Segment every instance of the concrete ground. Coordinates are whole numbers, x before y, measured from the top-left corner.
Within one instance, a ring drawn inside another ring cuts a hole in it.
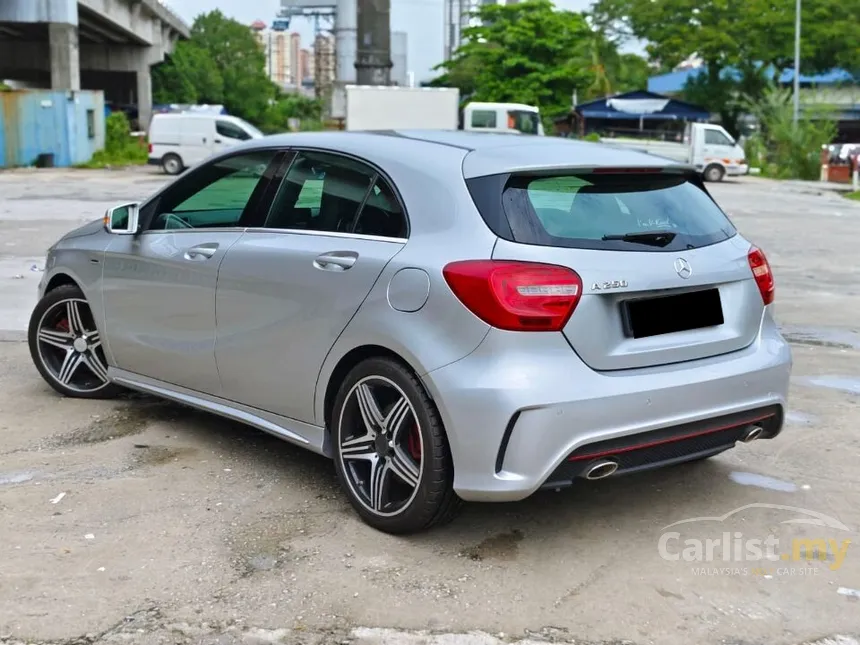
[[[45,249],[65,230],[100,215],[111,203],[143,197],[164,180],[150,171],[54,171],[0,173],[0,643],[309,643],[497,645],[503,641],[536,642],[701,644],[804,643],[857,645],[860,632],[860,430],[860,263],[856,260],[860,207],[830,191],[747,178],[710,187],[739,228],[766,251],[777,276],[777,315],[794,347],[795,363],[787,428],[777,439],[745,445],[709,461],[537,495],[516,505],[469,505],[453,524],[418,536],[397,538],[375,532],[360,523],[337,487],[332,463],[235,423],[137,395],[114,403],[61,399],[40,380],[22,340]],[[787,559],[773,562],[723,558],[719,549],[712,561],[667,560],[658,549],[665,526],[688,518],[708,518],[674,527],[686,539],[717,539],[728,530],[747,540],[776,536]],[[814,561],[792,559],[790,538],[830,539]]]

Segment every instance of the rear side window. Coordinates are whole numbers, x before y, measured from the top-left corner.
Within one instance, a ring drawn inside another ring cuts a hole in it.
[[[468,181],[473,197],[487,224],[501,237],[522,243],[585,249],[675,251],[710,245],[732,237],[736,232],[731,222],[696,180],[690,175],[654,173],[645,174],[625,173],[603,174],[582,173],[546,176],[512,176],[502,188],[501,200],[495,201],[486,194],[494,186],[499,189],[499,179],[481,178]],[[492,212],[495,203],[503,211],[504,219]]]
[[[398,201],[390,187],[381,178],[377,178],[372,189],[369,193],[357,219],[353,232],[360,234],[394,238],[405,238],[407,234],[405,217]]]

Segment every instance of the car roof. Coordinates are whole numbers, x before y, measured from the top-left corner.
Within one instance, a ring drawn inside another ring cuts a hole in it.
[[[294,133],[270,136],[243,144],[247,148],[268,147],[272,146],[321,148],[355,155],[385,168],[393,157],[400,164],[411,165],[418,173],[428,168],[428,156],[451,158],[452,154],[461,160],[464,178],[543,170],[584,169],[607,167],[637,168],[646,167],[689,167],[673,160],[627,149],[559,137],[501,134],[461,131],[431,130],[389,130],[385,131],[333,131]]]

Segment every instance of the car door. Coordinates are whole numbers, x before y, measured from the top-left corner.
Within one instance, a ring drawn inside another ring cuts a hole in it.
[[[215,149],[214,140],[216,136],[214,119],[196,115],[182,115],[177,121],[176,126],[180,128],[182,145],[179,152],[185,166],[192,167],[202,162],[212,155]]]
[[[183,176],[141,208],[142,232],[134,236],[117,236],[108,247],[104,262],[103,284],[107,342],[118,368],[209,394],[218,394],[220,386],[214,355],[215,331],[215,291],[219,267],[228,249],[241,238],[245,222],[253,221],[266,186],[272,177],[278,152],[273,149],[234,155],[205,164]]]
[[[730,139],[722,132],[716,129],[710,128],[706,128],[704,134],[705,141],[704,152],[704,157],[705,165],[711,162],[717,162],[727,165],[732,162],[734,156],[734,142]]]
[[[375,283],[383,268],[406,243],[407,223],[403,207],[390,182],[368,164],[344,156],[317,152],[297,152],[280,185],[263,229],[248,230],[226,255],[220,271],[216,301],[217,315],[216,357],[225,398],[313,424],[315,384],[324,359]]]

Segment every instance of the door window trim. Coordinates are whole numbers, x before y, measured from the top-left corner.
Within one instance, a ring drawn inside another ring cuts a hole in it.
[[[289,150],[283,146],[267,146],[241,150],[234,150],[207,161],[181,175],[177,179],[165,186],[140,206],[141,212],[152,207],[157,208],[158,202],[176,183],[202,171],[212,165],[237,157],[273,150],[274,155],[248,200],[237,225],[228,227],[199,227],[183,229],[150,229],[154,216],[149,213],[142,222],[139,235],[190,233],[203,231],[220,232],[232,232],[243,231],[252,226],[256,226],[262,213],[263,222],[268,211],[264,201],[272,184],[275,174],[289,155]],[[243,220],[252,220],[248,223],[243,223]]]
[[[281,228],[260,226],[248,227],[256,232],[283,232],[332,237],[364,239],[379,241],[391,241],[405,243],[409,238],[411,231],[410,220],[401,193],[389,175],[382,170],[379,166],[362,157],[353,154],[326,148],[305,145],[301,146],[290,146],[285,150],[288,157],[292,152],[292,157],[282,166],[283,174],[279,172],[280,178],[275,187],[263,223],[268,219],[269,212],[274,204],[274,198],[281,186],[294,162],[302,152],[326,154],[336,157],[341,157],[364,165],[376,173],[356,213],[357,215],[352,225],[356,223],[376,181],[384,180],[392,192],[404,218],[406,226],[406,232],[405,237],[388,237],[362,234],[353,232],[323,231],[311,231],[304,229]]]
[[[373,241],[402,244],[408,243],[408,238],[396,237],[389,237],[365,234],[347,232],[331,231],[317,231],[302,229],[274,228],[257,227],[248,227],[242,230],[249,233],[271,233],[285,235],[297,235],[323,237],[333,237],[343,239],[352,239]]]

